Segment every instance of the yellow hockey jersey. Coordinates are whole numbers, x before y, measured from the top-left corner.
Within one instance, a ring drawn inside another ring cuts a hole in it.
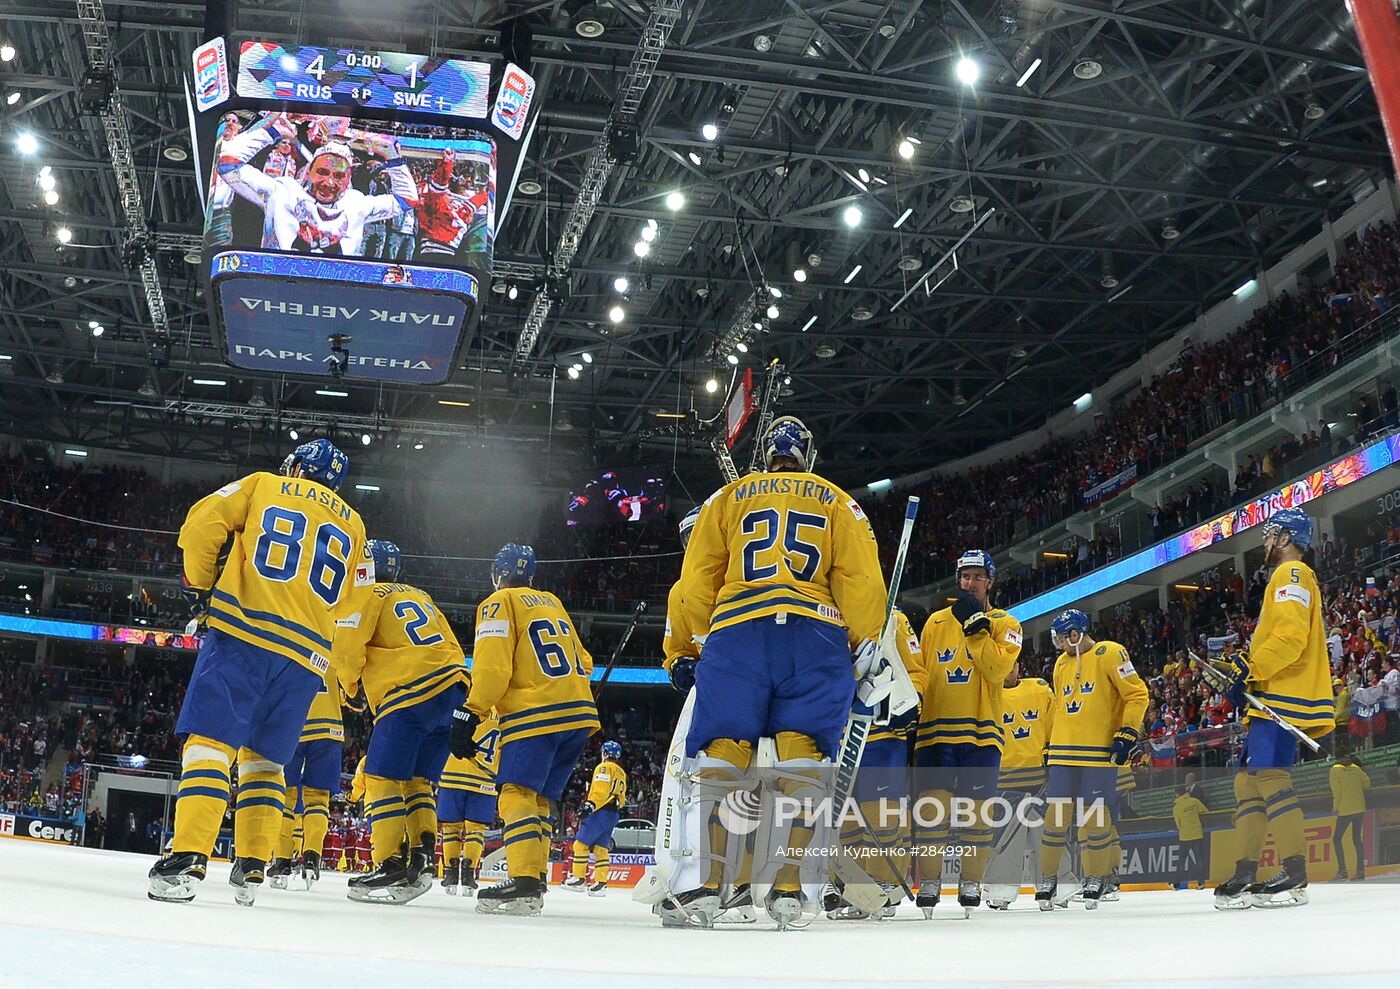
[[[901,660],[916,692],[922,696],[927,683],[927,670],[924,664],[919,642],[906,615],[896,607],[893,612],[896,623],[894,638]],[[886,726],[872,726],[866,742],[894,739],[905,740],[910,732],[909,728],[893,730]]]
[[[478,607],[471,685],[467,708],[483,717],[494,707],[500,717],[501,743],[582,728],[598,731],[599,721],[589,682],[594,661],[574,630],[572,620],[555,594],[527,587],[505,587],[494,592]]]
[[[323,683],[321,690],[313,700],[299,742],[329,740],[343,743],[344,735],[339,685]]]
[[[1249,647],[1250,691],[1287,721],[1316,739],[1335,730],[1329,658],[1322,615],[1322,596],[1313,570],[1302,562],[1288,562],[1276,567],[1266,586],[1260,618]],[[1244,716],[1248,719],[1267,717],[1251,707]]]
[[[313,480],[287,478],[259,471],[228,484],[197,502],[190,510],[179,534],[184,576],[192,587],[212,590],[206,626],[293,661],[326,677],[337,618],[342,616],[351,587],[372,584],[374,570],[366,552],[364,526],[358,514],[327,487]],[[220,569],[219,558],[227,551],[227,558]]]
[[[586,800],[594,805],[595,809],[601,810],[610,808],[620,810],[625,802],[627,789],[627,775],[618,763],[604,759],[595,768]]]
[[[699,658],[699,645],[693,641],[682,605],[681,583],[677,581],[670,589],[668,596],[666,621],[663,638],[663,668],[669,672],[677,659],[682,657]]]
[[[363,801],[367,783],[365,769],[366,757],[362,756],[357,763],[352,778],[349,794],[349,803],[357,804]]]
[[[1208,810],[1199,799],[1188,794],[1177,797],[1173,805],[1172,815],[1181,841],[1193,841],[1202,839],[1204,835],[1202,816]]]
[[[440,787],[448,789],[456,789],[496,796],[497,790],[495,780],[499,765],[500,725],[494,714],[488,714],[479,724],[474,736],[477,747],[476,755],[468,759],[449,757],[440,780]]]
[[[1148,689],[1135,669],[1125,647],[1112,641],[1101,640],[1077,657],[1062,652],[1056,663],[1054,674],[1055,707],[1047,759],[1048,765],[1089,766],[1113,766],[1109,755],[1115,733],[1125,726],[1140,731],[1148,702]]]
[[[362,680],[366,697],[375,721],[390,713],[427,700],[457,684],[468,683],[463,651],[448,622],[425,591],[404,583],[377,583],[370,587],[356,590],[350,614],[340,622],[335,641],[336,668],[346,694],[354,697]]]
[[[773,474],[752,473],[723,487],[704,503],[688,544],[680,579],[682,608],[692,634],[705,634],[742,622],[784,613],[813,618],[846,628],[851,645],[878,635],[885,615],[886,590],[873,533],[861,507],[841,489],[812,473],[782,472]]]
[[[1366,794],[1371,787],[1370,779],[1365,769],[1358,765],[1345,765],[1335,762],[1329,771],[1329,785],[1333,801],[1333,813],[1339,816],[1348,816],[1362,814],[1366,809]]]
[[[1014,687],[1002,689],[1002,727],[1005,733],[1005,744],[1000,765],[999,787],[1029,790],[1037,788],[1046,781],[1045,754],[1053,719],[1054,704],[1050,686],[1041,678],[1022,678]]]
[[[985,611],[992,627],[967,639],[949,607],[932,614],[923,631],[920,648],[929,675],[921,706],[916,748],[923,748],[936,744],[959,744],[988,745],[1003,749],[1003,685],[1022,648],[1021,624],[1000,608]]]

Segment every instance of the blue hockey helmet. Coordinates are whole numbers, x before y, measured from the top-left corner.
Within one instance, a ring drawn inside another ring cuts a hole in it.
[[[492,580],[499,586],[500,582],[507,579],[531,581],[536,573],[537,564],[535,552],[531,546],[509,543],[502,547],[494,557],[491,569]]]
[[[809,471],[815,466],[817,452],[812,434],[802,421],[792,416],[782,416],[773,421],[762,439],[765,466],[771,470],[776,459],[784,457],[796,462],[800,470]]]
[[[1313,522],[1309,515],[1300,508],[1292,507],[1278,510],[1265,522],[1263,531],[1265,536],[1276,535],[1284,531],[1290,536],[1290,542],[1305,552],[1310,546],[1313,534]]]
[[[608,740],[603,743],[601,747],[601,751],[604,758],[611,760],[617,760],[622,755],[622,749],[620,744],[613,740]]]
[[[1079,609],[1068,609],[1058,614],[1051,624],[1052,634],[1058,637],[1065,637],[1071,632],[1087,633],[1090,623],[1088,616]]]
[[[687,546],[693,529],[697,521],[703,506],[697,505],[690,510],[682,519],[679,524],[679,537],[683,549]]]
[[[328,439],[319,438],[298,446],[282,463],[280,473],[285,476],[292,476],[297,467],[301,467],[301,476],[320,482],[333,491],[338,491],[349,468],[348,457]]]
[[[960,576],[963,569],[971,567],[980,567],[985,569],[989,580],[995,580],[996,567],[991,554],[981,549],[966,550],[958,559],[955,568],[955,575]]]
[[[395,543],[385,540],[369,540],[367,545],[374,564],[376,582],[396,582],[402,574],[402,558],[399,548]]]

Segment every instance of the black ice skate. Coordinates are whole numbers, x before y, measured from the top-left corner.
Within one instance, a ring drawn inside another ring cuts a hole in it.
[[[536,877],[512,878],[480,890],[477,895],[476,912],[481,913],[497,913],[521,916],[534,916],[542,913],[545,884]]]
[[[1043,912],[1052,912],[1055,907],[1055,899],[1058,885],[1057,876],[1042,877],[1037,884],[1035,899],[1038,908]]]
[[[587,893],[591,897],[605,897],[607,892],[607,883],[604,881],[596,881],[588,887]]]
[[[1100,897],[1100,902],[1117,902],[1120,897],[1120,878],[1116,872],[1105,877],[1102,893]]]
[[[791,928],[795,929],[799,926],[796,922],[802,919],[804,897],[799,890],[781,890],[771,887],[764,900],[766,913],[777,925],[779,931],[784,931]]]
[[[265,874],[270,888],[286,890],[288,887],[293,865],[291,859],[281,858],[275,858],[268,864]]]
[[[461,882],[461,875],[464,863],[459,859],[448,864],[445,868],[441,883],[443,890],[449,895],[456,896]]]
[[[321,856],[313,851],[306,851],[303,856],[300,870],[300,874],[305,890],[309,891],[315,882],[319,881]]]
[[[459,893],[464,897],[471,897],[475,895],[478,889],[478,881],[475,868],[463,860],[461,866]]]
[[[357,902],[380,903],[390,905],[400,905],[411,901],[424,893],[426,889],[412,881],[409,866],[396,854],[384,861],[376,869],[348,887],[347,898]]]
[[[235,902],[243,906],[252,906],[255,900],[257,888],[263,884],[265,877],[265,862],[251,857],[240,857],[235,860],[229,879],[230,885],[234,887]]]
[[[407,876],[409,884],[423,892],[431,889],[436,869],[435,836],[425,836],[417,848],[412,852],[408,862]]]
[[[584,892],[587,887],[585,879],[581,877],[571,875],[560,884],[560,888],[567,891],[576,892]]]
[[[981,888],[979,883],[968,880],[964,880],[959,883],[958,896],[958,902],[965,912],[965,919],[970,919],[975,909],[981,905]]]
[[[669,897],[656,906],[656,912],[661,917],[663,927],[693,927],[712,928],[722,909],[719,888],[703,886]],[[752,910],[751,897],[749,903]]]
[[[746,884],[735,885],[730,896],[723,901],[721,912],[714,922],[720,925],[749,924],[756,922],[757,917],[753,902],[750,886]]]
[[[1096,910],[1102,897],[1107,881],[1102,877],[1086,877],[1081,894],[1085,910]]]
[[[1284,859],[1280,871],[1264,882],[1251,884],[1247,891],[1253,906],[1268,909],[1303,905],[1309,902],[1307,890],[1308,882],[1305,857],[1300,855]]]
[[[197,885],[205,879],[207,871],[207,856],[199,853],[188,852],[168,855],[154,863],[148,874],[149,884],[148,897],[153,900],[168,902],[188,902],[194,898]]]
[[[934,911],[940,899],[941,889],[937,884],[926,890],[922,884],[916,898],[916,905],[923,913],[925,919],[931,919]]]
[[[1217,886],[1214,893],[1214,905],[1217,910],[1231,910],[1246,909],[1252,906],[1252,900],[1247,892],[1249,886],[1253,885],[1257,868],[1257,861],[1241,859],[1237,861],[1236,871],[1230,878]]]

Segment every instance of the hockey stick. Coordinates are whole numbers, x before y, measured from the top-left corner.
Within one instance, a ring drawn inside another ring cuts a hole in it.
[[[853,792],[855,773],[860,763],[873,720],[872,716],[853,713],[848,722],[845,739],[838,757],[833,795],[835,807],[842,808]],[[919,496],[909,496],[897,553],[892,570],[884,620],[879,638],[883,640],[893,620],[893,612],[912,535],[913,523],[918,510]]]
[[[1319,743],[1295,726],[1288,722],[1279,714],[1253,694],[1245,690],[1244,696],[1249,705],[1263,714],[1316,753],[1322,749]],[[1224,693],[1229,686],[1230,681],[1228,675],[1204,660],[1188,648],[1187,653],[1190,660],[1201,668],[1203,675],[1212,687]]]
[[[628,625],[610,657],[602,675],[594,689],[595,699],[607,682],[614,667],[622,652],[639,623],[641,617],[647,606],[645,599],[639,599],[637,602]]]

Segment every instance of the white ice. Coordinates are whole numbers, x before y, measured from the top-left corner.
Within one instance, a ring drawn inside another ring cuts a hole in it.
[[[0,984],[8,986],[294,986],[298,989],[412,986],[607,989],[636,985],[673,989],[790,985],[903,987],[1092,986],[1187,989],[1205,986],[1395,988],[1400,985],[1400,956],[1384,927],[1400,917],[1400,888],[1393,883],[1318,885],[1306,907],[1269,911],[1215,912],[1209,891],[1137,892],[1090,913],[1078,908],[1042,916],[1025,896],[1005,915],[982,909],[969,921],[947,900],[929,923],[908,903],[893,921],[851,924],[819,920],[804,931],[779,934],[767,923],[714,931],[666,930],[622,889],[600,900],[556,889],[548,893],[543,917],[525,918],[478,916],[473,900],[448,897],[437,887],[413,903],[399,907],[351,903],[345,897],[345,876],[331,874],[310,893],[263,889],[252,909],[233,904],[226,865],[214,864],[193,904],[154,903],[145,897],[148,857],[0,839]]]

